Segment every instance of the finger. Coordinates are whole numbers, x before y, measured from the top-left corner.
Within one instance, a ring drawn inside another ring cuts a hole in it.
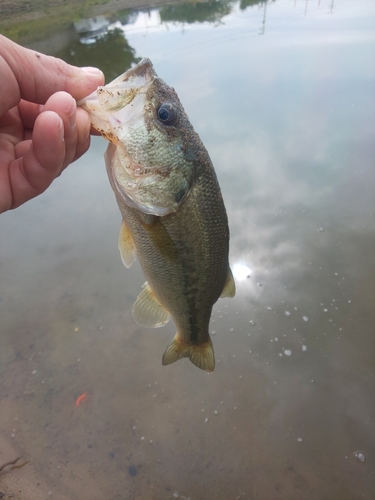
[[[0,117],[0,134],[3,136],[7,136],[7,140],[14,144],[23,139],[23,135],[24,131],[23,126],[21,122],[19,112],[17,107],[13,107],[13,108],[7,111],[4,115]]]
[[[7,97],[0,100],[0,115],[17,104],[21,98],[31,102],[44,103],[54,93],[62,90],[71,94],[75,99],[79,99],[90,93],[104,83],[104,77],[102,72],[96,68],[80,68],[70,65],[59,59],[36,52],[22,47],[0,35],[0,82],[2,86],[2,95]]]
[[[37,117],[43,110],[43,105],[33,103],[23,100],[21,100],[18,107],[20,116],[22,121],[25,128],[25,139],[31,138],[30,133],[34,125],[35,121]],[[92,127],[90,127],[89,135],[101,136],[101,133]],[[81,108],[77,108],[77,113],[85,110]]]
[[[30,161],[28,171],[31,174],[36,174],[36,177],[43,185],[34,187],[38,188],[44,188],[44,178],[53,180],[60,172],[66,157],[66,132],[64,124],[64,119],[57,112],[47,110],[40,114],[35,123],[33,134],[32,147],[29,153],[24,156],[25,160]],[[37,171],[31,171],[33,167]],[[33,184],[32,178],[30,183]]]
[[[32,141],[31,139],[27,139],[25,140],[20,142],[16,144],[15,149],[15,157],[18,158],[25,156],[29,151],[32,146]]]
[[[39,116],[36,121],[34,130],[33,141],[25,141],[24,145],[19,145],[17,152],[18,155],[21,151],[25,154],[18,158],[11,163],[9,171],[10,184],[12,185],[13,197],[11,208],[15,208],[43,192],[60,173],[65,157],[64,125],[60,116],[56,112],[46,111]]]
[[[74,161],[84,154],[88,150],[90,143],[90,133],[91,125],[89,117],[87,112],[81,108],[77,108],[76,120],[77,132],[77,142],[75,154],[73,161]]]
[[[30,102],[21,99],[18,106],[19,114],[25,129],[32,130],[36,119],[43,110],[43,105]]]
[[[88,149],[90,144],[90,137],[91,125],[89,117],[87,112],[81,108],[77,108],[76,113],[76,119],[77,139],[75,149],[75,153],[72,159],[72,163],[73,162],[83,155]],[[17,158],[25,155],[30,148],[30,140],[24,140],[16,145],[16,156]],[[64,158],[62,170],[68,165],[66,158]]]
[[[48,111],[53,111],[56,113],[62,118],[64,127],[65,153],[65,157],[63,161],[62,168],[63,169],[72,162],[76,154],[77,138],[76,113],[77,109],[76,106],[76,102],[70,95],[65,92],[57,92],[48,99],[43,109],[43,113],[39,116]],[[36,121],[33,134],[33,140],[34,136],[37,122]],[[46,144],[43,144],[43,148],[45,148]]]
[[[2,117],[7,111],[16,106],[20,99],[21,95],[17,79],[9,64],[5,60],[3,56],[3,47],[0,45],[0,84],[1,88],[0,105],[0,117]],[[0,43],[1,45],[2,40],[0,34]]]
[[[91,125],[90,131],[90,135],[97,136],[102,136],[102,134],[97,130],[93,127]]]

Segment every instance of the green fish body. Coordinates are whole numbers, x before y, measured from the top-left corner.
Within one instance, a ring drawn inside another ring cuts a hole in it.
[[[124,265],[129,268],[137,256],[147,280],[133,307],[133,317],[139,324],[149,327],[160,327],[167,323],[171,315],[178,331],[163,355],[163,365],[170,364],[186,356],[198,367],[211,373],[216,365],[209,331],[209,325],[213,304],[221,297],[234,297],[235,287],[228,261],[229,232],[226,212],[216,175],[207,151],[191,125],[175,91],[157,76],[150,61],[144,58],[139,64],[78,103],[89,112],[93,126],[110,141],[105,157],[108,175],[123,218],[119,239],[119,247]]]

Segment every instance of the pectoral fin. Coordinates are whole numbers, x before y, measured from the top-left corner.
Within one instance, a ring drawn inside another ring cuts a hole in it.
[[[220,298],[233,298],[235,295],[236,290],[235,285],[234,279],[230,268],[228,266],[228,270],[226,282],[222,291]]]
[[[153,217],[151,221],[142,224],[144,228],[147,232],[150,239],[152,243],[157,249],[159,253],[169,261],[175,261],[178,257],[178,251],[175,244],[164,225],[161,222],[159,217]]]
[[[156,328],[164,326],[170,320],[170,313],[159,303],[147,282],[143,285],[143,289],[136,299],[132,309],[133,319],[139,324],[146,327]]]
[[[118,247],[120,251],[122,261],[126,268],[130,268],[136,259],[136,252],[134,242],[131,234],[129,229],[124,220],[123,220],[121,225],[118,243]]]
[[[215,358],[212,343],[209,337],[208,341],[200,344],[189,344],[184,342],[177,333],[168,346],[163,356],[162,361],[162,365],[168,365],[182,358],[189,358],[191,362],[199,368],[209,373],[213,371],[215,367]]]

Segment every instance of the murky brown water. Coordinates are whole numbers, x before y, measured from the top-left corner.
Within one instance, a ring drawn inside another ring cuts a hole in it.
[[[65,172],[44,195],[0,217],[0,375],[0,465],[21,455],[24,468],[0,471],[0,490],[6,498],[76,500],[180,499],[332,500],[374,499],[375,484],[374,365],[375,334],[375,94],[375,10],[373,2],[342,0],[278,1],[265,4],[228,2],[184,7],[171,6],[126,18],[127,22],[97,41],[93,37],[61,43],[55,53],[79,64],[99,64],[107,53],[107,74],[122,72],[135,57],[150,56],[159,75],[175,87],[192,121],[212,156],[227,206],[231,230],[231,261],[237,283],[237,297],[218,301],[210,324],[218,366],[210,377],[185,360],[162,368],[161,357],[174,332],[173,324],[154,331],[136,325],[130,310],[144,280],[138,264],[126,271],[116,250],[120,216],[106,176],[102,155],[107,143],[95,137],[89,152]],[[85,392],[89,398],[76,407],[76,399]],[[49,41],[38,49],[48,51]]]

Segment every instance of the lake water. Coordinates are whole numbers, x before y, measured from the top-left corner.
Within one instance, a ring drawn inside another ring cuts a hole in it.
[[[79,65],[100,65],[110,80],[144,55],[151,59],[158,74],[174,88],[212,157],[226,203],[231,233],[230,259],[237,286],[236,298],[220,300],[215,306],[210,327],[217,361],[215,372],[209,376],[185,360],[163,368],[160,359],[175,330],[173,323],[155,331],[135,324],[130,309],[145,279],[137,263],[128,271],[122,264],[117,248],[120,215],[104,168],[105,139],[95,137],[87,154],[65,171],[43,195],[0,217],[0,441],[0,465],[21,455],[24,468],[0,471],[0,491],[19,499],[105,500],[213,500],[345,500],[374,499],[375,485],[375,3],[371,0],[281,0],[265,2],[242,1],[166,5],[156,9],[121,13],[104,18],[102,34],[77,35],[30,44]],[[89,396],[78,407],[75,400],[85,392]]]

